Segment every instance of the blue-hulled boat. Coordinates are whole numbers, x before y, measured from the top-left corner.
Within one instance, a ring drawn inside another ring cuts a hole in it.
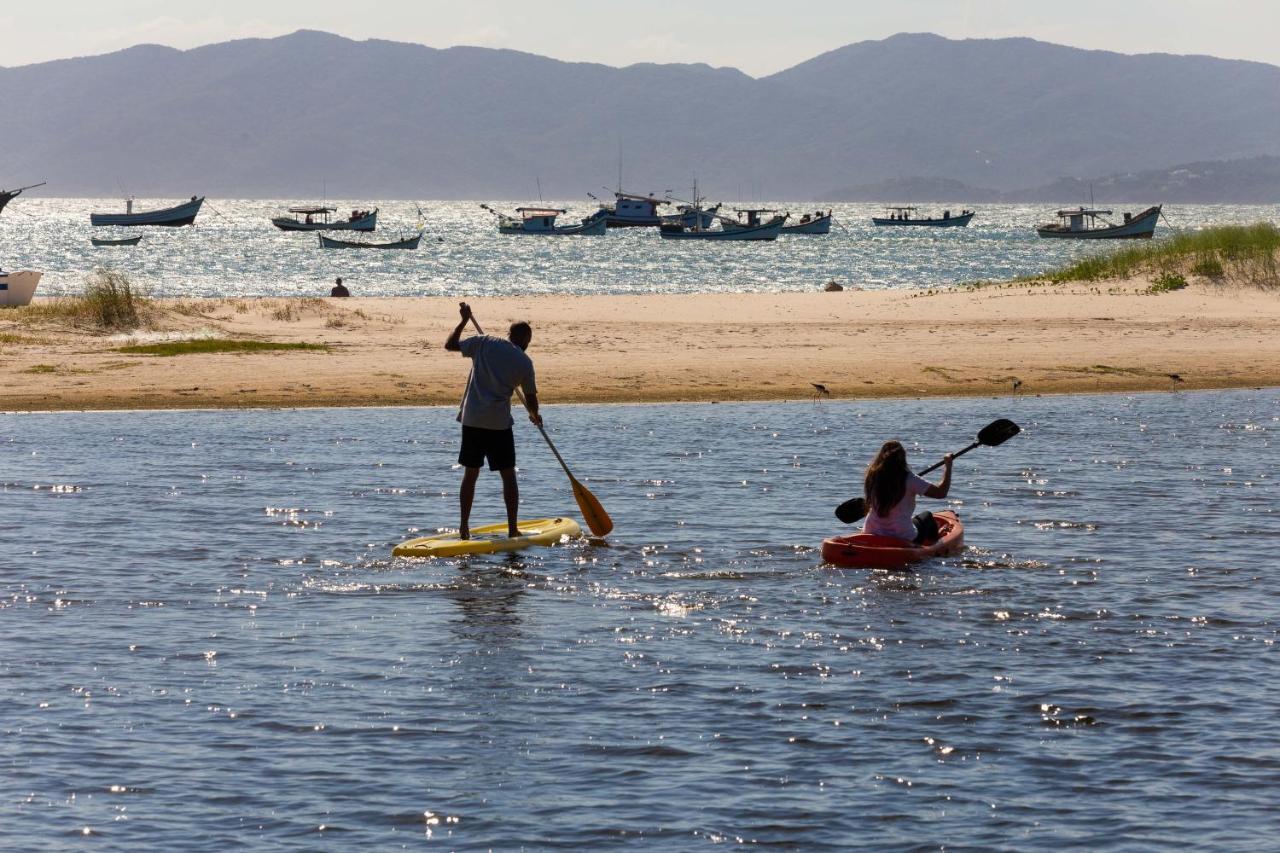
[[[133,213],[133,198],[126,199],[126,212],[122,214],[98,213],[91,213],[90,217],[92,226],[120,226],[124,227],[143,226],[155,226],[178,227],[192,224],[200,210],[205,198],[193,196],[190,201],[169,208]]]
[[[1112,224],[1103,219],[1103,226],[1097,226],[1097,219],[1113,214],[1111,210],[1078,208],[1056,211],[1060,221],[1043,225],[1036,229],[1039,237],[1046,238],[1088,239],[1151,239],[1163,206],[1157,204],[1135,215],[1124,213],[1124,222]]]

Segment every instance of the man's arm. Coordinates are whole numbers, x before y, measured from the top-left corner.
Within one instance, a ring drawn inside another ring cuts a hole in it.
[[[464,302],[460,304],[459,312],[461,319],[458,325],[453,331],[445,343],[444,348],[449,351],[456,352],[461,352],[460,340],[462,332],[472,317],[472,313],[470,307]]]
[[[537,394],[524,394],[524,402],[525,406],[528,411],[530,421],[536,425],[542,426],[542,419],[539,413],[539,404]]]

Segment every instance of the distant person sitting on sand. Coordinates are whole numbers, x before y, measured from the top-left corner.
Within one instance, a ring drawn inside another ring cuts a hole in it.
[[[350,293],[347,287],[343,283],[343,279],[338,277],[334,286],[331,290],[330,295],[332,297],[349,297]]]
[[[953,456],[949,454],[944,457],[944,472],[941,482],[935,485],[914,474],[908,466],[905,450],[900,442],[892,440],[885,443],[866,470],[864,482],[864,494],[868,512],[863,529],[865,533],[893,537],[919,543],[937,539],[938,528],[931,512],[923,512],[913,517],[916,496],[921,495],[936,499],[943,499],[948,495],[952,471]]]

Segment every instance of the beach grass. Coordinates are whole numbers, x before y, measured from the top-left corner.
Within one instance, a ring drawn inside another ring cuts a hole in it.
[[[246,339],[199,339],[193,340],[173,341],[125,346],[115,349],[119,353],[168,357],[195,354],[246,353],[273,351],[310,351],[329,352],[328,345],[299,342],[280,342]]]
[[[1217,281],[1252,285],[1266,289],[1280,288],[1280,268],[1276,259],[1280,251],[1280,230],[1270,223],[1258,223],[1253,225],[1227,225],[1177,233],[1170,238],[1128,246],[1115,252],[1088,256],[1064,267],[1035,278],[1056,283],[1125,279],[1141,274],[1157,274],[1152,292],[1163,292],[1176,289],[1177,278],[1190,274]]]
[[[16,309],[13,318],[21,323],[61,323],[107,331],[129,331],[144,325],[150,312],[151,300],[122,273],[107,269],[97,269],[86,278],[84,290],[79,294],[37,302]]]

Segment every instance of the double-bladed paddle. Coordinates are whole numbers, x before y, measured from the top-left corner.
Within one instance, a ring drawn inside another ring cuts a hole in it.
[[[590,530],[597,536],[604,537],[613,529],[613,522],[597,498],[581,483],[573,475],[541,423],[536,425],[555,457],[569,479],[576,502]],[[521,391],[518,387],[513,390],[523,406],[528,410],[528,405]],[[485,334],[472,313],[470,320],[479,334]]]
[[[1020,426],[1008,419],[999,419],[989,424],[979,432],[975,441],[963,449],[953,454],[953,458],[960,456],[980,446],[997,447],[1020,432]],[[857,497],[840,504],[835,510],[836,517],[843,523],[853,524],[867,515],[867,504],[864,497]],[[918,473],[924,475],[942,466],[944,462],[940,461]]]

